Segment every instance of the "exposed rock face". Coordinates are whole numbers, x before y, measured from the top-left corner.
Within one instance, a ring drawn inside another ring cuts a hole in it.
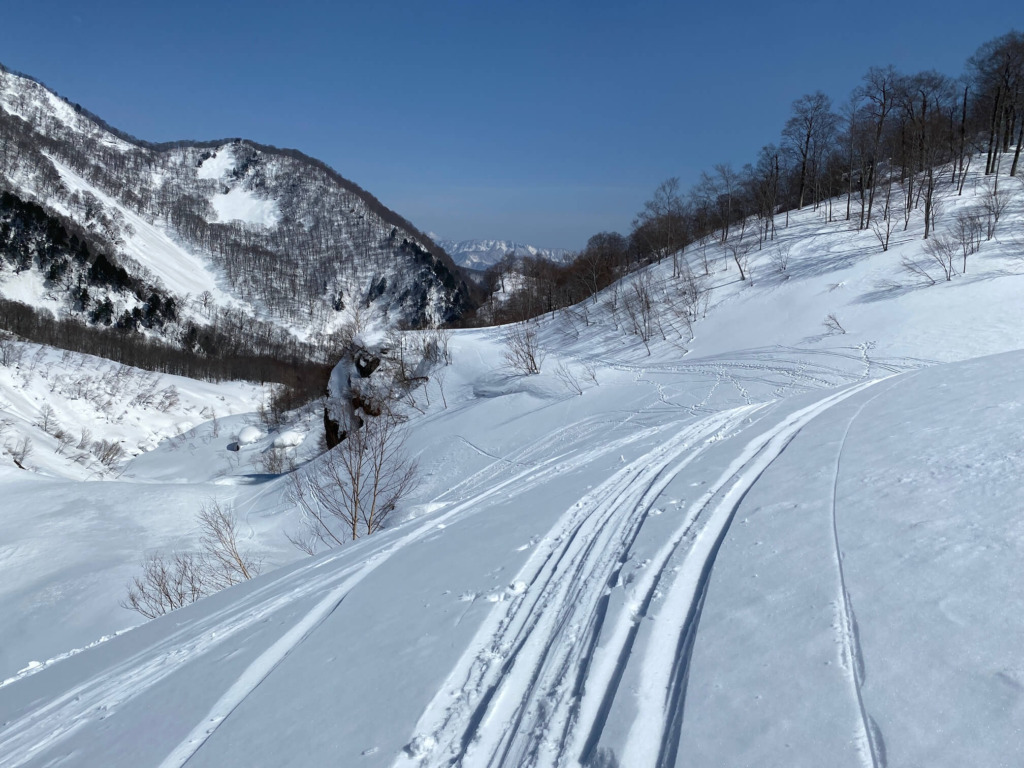
[[[328,402],[324,410],[324,419],[326,442],[329,449],[341,443],[347,436],[347,427],[360,428],[363,415],[375,416],[381,414],[382,402],[374,387],[365,384],[380,367],[383,359],[379,351],[370,351],[357,342],[353,342],[348,351],[332,372],[328,387]],[[383,384],[384,390],[389,389],[388,384]]]

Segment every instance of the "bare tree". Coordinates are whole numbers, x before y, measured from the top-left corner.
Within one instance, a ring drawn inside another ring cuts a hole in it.
[[[405,434],[401,427],[401,420],[393,411],[385,409],[378,417],[357,416],[362,426],[348,429],[343,441],[309,465],[306,472],[292,474],[292,496],[303,512],[303,530],[290,539],[295,546],[311,554],[322,546],[332,548],[380,530],[388,516],[415,487],[417,480],[417,463],[405,455]]]
[[[196,601],[206,594],[202,579],[202,569],[196,554],[179,552],[168,557],[159,553],[152,555],[143,562],[141,575],[134,577],[129,584],[127,597],[121,603],[122,607],[133,610],[151,619]]]
[[[837,116],[831,111],[831,100],[823,92],[819,91],[813,94],[804,95],[792,103],[792,115],[786,123],[782,133],[785,149],[793,155],[799,170],[797,209],[803,209],[809,179],[817,173],[816,164],[828,144],[832,141],[838,120]]]
[[[100,462],[109,469],[113,469],[125,456],[125,451],[122,445],[117,441],[103,439],[92,443],[91,449],[93,453]]]
[[[33,448],[32,441],[28,436],[24,436],[12,445],[5,445],[15,464],[21,469],[27,469],[24,465],[27,459],[31,455]]]
[[[994,237],[995,231],[1000,219],[1005,212],[1010,203],[1010,194],[1004,189],[1000,189],[998,174],[987,182],[983,196],[982,205],[987,215],[986,240],[990,240]]]
[[[710,290],[705,276],[696,274],[687,266],[676,281],[677,291],[674,295],[666,295],[664,298],[668,304],[685,323],[691,340],[694,338],[693,326],[695,322],[706,315],[710,297]]]
[[[890,65],[884,68],[872,67],[864,77],[861,86],[855,94],[863,105],[861,112],[867,133],[862,162],[864,168],[861,181],[862,203],[860,229],[866,228],[870,225],[875,196],[879,166],[885,156],[883,140],[889,116],[896,104],[897,86],[900,77]],[[863,196],[866,189],[868,197],[865,212]]]
[[[49,433],[56,423],[56,413],[52,406],[47,403],[40,410],[39,420],[37,424],[44,432]]]
[[[148,618],[155,618],[229,586],[252,578],[260,573],[262,560],[250,552],[239,547],[237,539],[237,521],[232,511],[214,502],[203,507],[197,518],[200,530],[199,552],[177,552],[169,556],[161,553],[152,554],[142,563],[142,573],[132,579],[127,588],[127,596],[121,603],[122,607],[136,611]]]
[[[438,367],[433,373],[433,378],[437,383],[439,392],[444,408],[448,409],[445,389],[445,384],[447,373],[446,367]]]
[[[678,178],[673,177],[663,182],[655,191],[651,199],[644,203],[644,210],[639,213],[633,223],[634,235],[643,240],[646,247],[659,261],[667,255],[679,251],[685,244],[687,219],[684,205],[680,193],[680,183]]]
[[[81,436],[76,446],[77,450],[87,450],[92,442],[92,432],[83,426],[81,433]]]
[[[971,209],[960,211],[957,215],[953,230],[953,234],[960,246],[962,257],[962,273],[966,274],[968,256],[975,254],[980,250],[983,227],[979,214]]]
[[[745,240],[741,235],[726,243],[726,249],[730,254],[739,271],[741,281],[747,280],[748,275],[747,267],[749,259],[749,255],[753,248],[754,242],[748,238]]]
[[[55,450],[56,454],[63,454],[66,449],[74,442],[74,437],[68,432],[62,429],[55,430],[54,436],[57,442],[57,446]]]
[[[446,366],[452,364],[452,353],[450,345],[452,334],[451,330],[436,325],[425,332],[421,335],[422,357],[431,364],[442,363]]]
[[[883,252],[887,252],[890,243],[891,235],[896,227],[896,218],[892,216],[890,211],[889,215],[884,215],[881,220],[877,219],[871,222],[871,229],[882,246]]]
[[[241,549],[238,543],[237,520],[231,509],[222,507],[218,502],[214,501],[203,506],[198,516],[201,533],[200,547],[205,575],[204,581],[209,591],[215,591],[252,578],[260,573],[262,566],[262,559],[249,551]]]
[[[780,272],[786,272],[792,251],[792,244],[789,242],[785,242],[778,245],[770,251],[768,255],[770,263]]]
[[[830,335],[836,334],[845,335],[846,331],[840,323],[835,313],[829,313],[826,317],[823,323],[827,333]]]
[[[583,390],[578,378],[569,367],[560,362],[555,371],[556,376],[566,387],[570,391],[578,395],[583,395]]]
[[[958,244],[953,236],[947,233],[932,236],[925,244],[925,252],[941,269],[946,281],[950,281],[955,271],[954,263],[958,253]]]
[[[4,332],[0,332],[0,365],[7,367],[15,367],[19,365],[23,357],[24,351],[24,345],[18,342],[12,337],[8,335]]]
[[[504,337],[505,344],[504,357],[510,368],[517,373],[531,375],[540,373],[544,355],[539,343],[537,329],[527,322],[512,324],[507,330]]]
[[[650,353],[650,342],[656,333],[661,331],[656,312],[654,300],[654,288],[649,270],[645,270],[636,275],[631,281],[623,301],[623,308],[630,322],[632,333],[640,337],[649,355]]]

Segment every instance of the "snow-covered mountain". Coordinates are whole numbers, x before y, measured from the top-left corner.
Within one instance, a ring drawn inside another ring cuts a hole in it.
[[[422,325],[454,319],[473,304],[472,292],[451,260],[437,244],[375,198],[322,163],[293,150],[283,150],[240,139],[155,145],[126,136],[29,78],[0,69],[0,187],[17,206],[36,205],[62,229],[57,255],[42,264],[33,247],[25,249],[23,263],[0,269],[0,294],[93,321],[97,303],[110,302],[97,321],[105,325],[135,311],[150,312],[149,293],[173,298],[181,314],[198,322],[210,323],[211,311],[226,309],[288,328],[303,338],[330,332],[354,313],[379,316],[387,325]],[[91,263],[98,254],[131,277],[114,285],[96,283],[86,298],[70,289],[80,284],[76,270],[51,271],[52,262],[72,264],[80,242],[88,243],[90,252],[82,261]],[[44,221],[43,234],[56,226]]]
[[[1024,331],[1024,189],[1004,175],[1002,215],[978,250],[950,263],[934,257],[917,210],[884,250],[873,231],[851,229],[836,206],[792,212],[777,240],[747,254],[747,280],[739,280],[733,253],[712,241],[682,254],[695,274],[709,266],[707,310],[693,318],[680,303],[687,271],[668,258],[568,310],[548,314],[529,326],[542,372],[523,376],[508,364],[509,328],[457,330],[450,336],[450,364],[424,370],[406,402],[406,452],[419,460],[419,486],[395,511],[384,530],[306,560],[284,538],[303,522],[293,497],[324,459],[311,459],[324,426],[306,412],[275,435],[239,409],[253,392],[224,389],[216,421],[180,404],[181,435],[152,445],[169,427],[159,420],[144,428],[156,397],[128,403],[112,392],[118,372],[96,369],[93,400],[111,401],[109,435],[151,448],[92,484],[63,471],[40,424],[47,386],[62,394],[57,420],[70,420],[78,401],[72,374],[93,364],[68,356],[55,385],[22,375],[35,349],[0,371],[15,433],[38,435],[36,466],[0,461],[6,526],[0,549],[0,766],[87,765],[121,766],[338,765],[360,766],[1014,765],[1022,751],[1024,596],[1018,585],[1024,538],[1019,515]],[[193,545],[192,511],[209,497],[237,510],[246,542],[280,568],[124,633],[139,618],[115,608],[141,549]],[[991,189],[980,170],[972,170],[960,196],[950,184],[937,189],[940,234],[962,213],[980,216]],[[264,465],[279,441],[299,467],[279,475]],[[239,439],[243,427],[258,427],[252,442]]]
[[[468,269],[482,271],[495,264],[508,254],[520,259],[525,256],[542,258],[557,262],[564,261],[571,253],[568,249],[542,248],[506,240],[476,239],[457,241],[438,238],[432,235],[435,241],[451,256],[455,263]]]

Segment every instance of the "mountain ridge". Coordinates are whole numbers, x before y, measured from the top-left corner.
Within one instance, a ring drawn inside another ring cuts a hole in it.
[[[113,128],[87,110],[55,93],[37,80],[0,66],[0,188],[91,230],[129,265],[134,260],[161,278],[161,270],[178,263],[192,276],[204,272],[213,303],[278,323],[301,337],[332,332],[353,312],[368,312],[387,325],[428,325],[455,320],[479,302],[478,289],[468,283],[444,249],[407,220],[323,162],[294,149],[284,149],[244,139],[150,143]],[[216,176],[201,173],[206,160],[228,154],[231,160]],[[245,218],[245,206],[257,203],[275,214],[256,221]],[[225,215],[224,203],[242,204],[243,216]]]
[[[441,238],[433,233],[427,234],[444,249],[459,266],[476,271],[482,271],[492,266],[510,253],[516,258],[529,257],[538,257],[557,262],[562,262],[572,255],[572,251],[560,248],[543,248],[510,240],[494,239],[469,239],[459,241]]]

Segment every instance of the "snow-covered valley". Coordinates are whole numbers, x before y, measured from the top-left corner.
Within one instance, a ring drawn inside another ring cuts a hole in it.
[[[28,435],[37,446],[25,472],[3,457],[4,532],[0,555],[0,766],[350,765],[354,766],[1015,765],[1024,750],[1023,594],[1018,585],[1024,540],[1020,511],[1024,353],[1024,194],[1018,185],[997,232],[953,279],[929,284],[902,265],[926,257],[917,220],[883,252],[875,235],[809,209],[792,215],[778,242],[750,255],[751,280],[740,281],[724,249],[710,245],[712,298],[706,315],[688,328],[670,309],[674,279],[670,259],[649,269],[664,322],[647,349],[612,306],[613,291],[537,321],[543,372],[529,377],[508,370],[504,328],[455,331],[450,364],[433,373],[409,413],[407,451],[420,462],[420,484],[379,533],[308,559],[288,543],[301,518],[289,495],[289,475],[267,472],[259,460],[276,438],[255,415],[264,393],[254,385],[165,381],[181,394],[173,408],[106,394],[107,411],[54,382],[78,369],[92,372],[91,392],[103,389],[103,364],[43,350],[47,365],[0,367],[11,444]],[[190,545],[195,509],[211,499],[231,505],[267,565],[264,575],[137,627],[138,617],[118,607],[127,582],[148,550]],[[96,438],[122,441],[131,457],[111,471],[90,470],[54,450],[54,437],[37,425],[45,402],[61,421],[90,424]],[[307,436],[293,454],[301,477],[323,429],[312,410],[279,427]],[[944,191],[944,217],[976,204],[985,191],[977,173],[960,196]],[[246,425],[261,428],[260,439],[229,451]],[[137,372],[124,389],[141,390],[147,375]],[[789,262],[782,271],[772,249],[784,248]]]

